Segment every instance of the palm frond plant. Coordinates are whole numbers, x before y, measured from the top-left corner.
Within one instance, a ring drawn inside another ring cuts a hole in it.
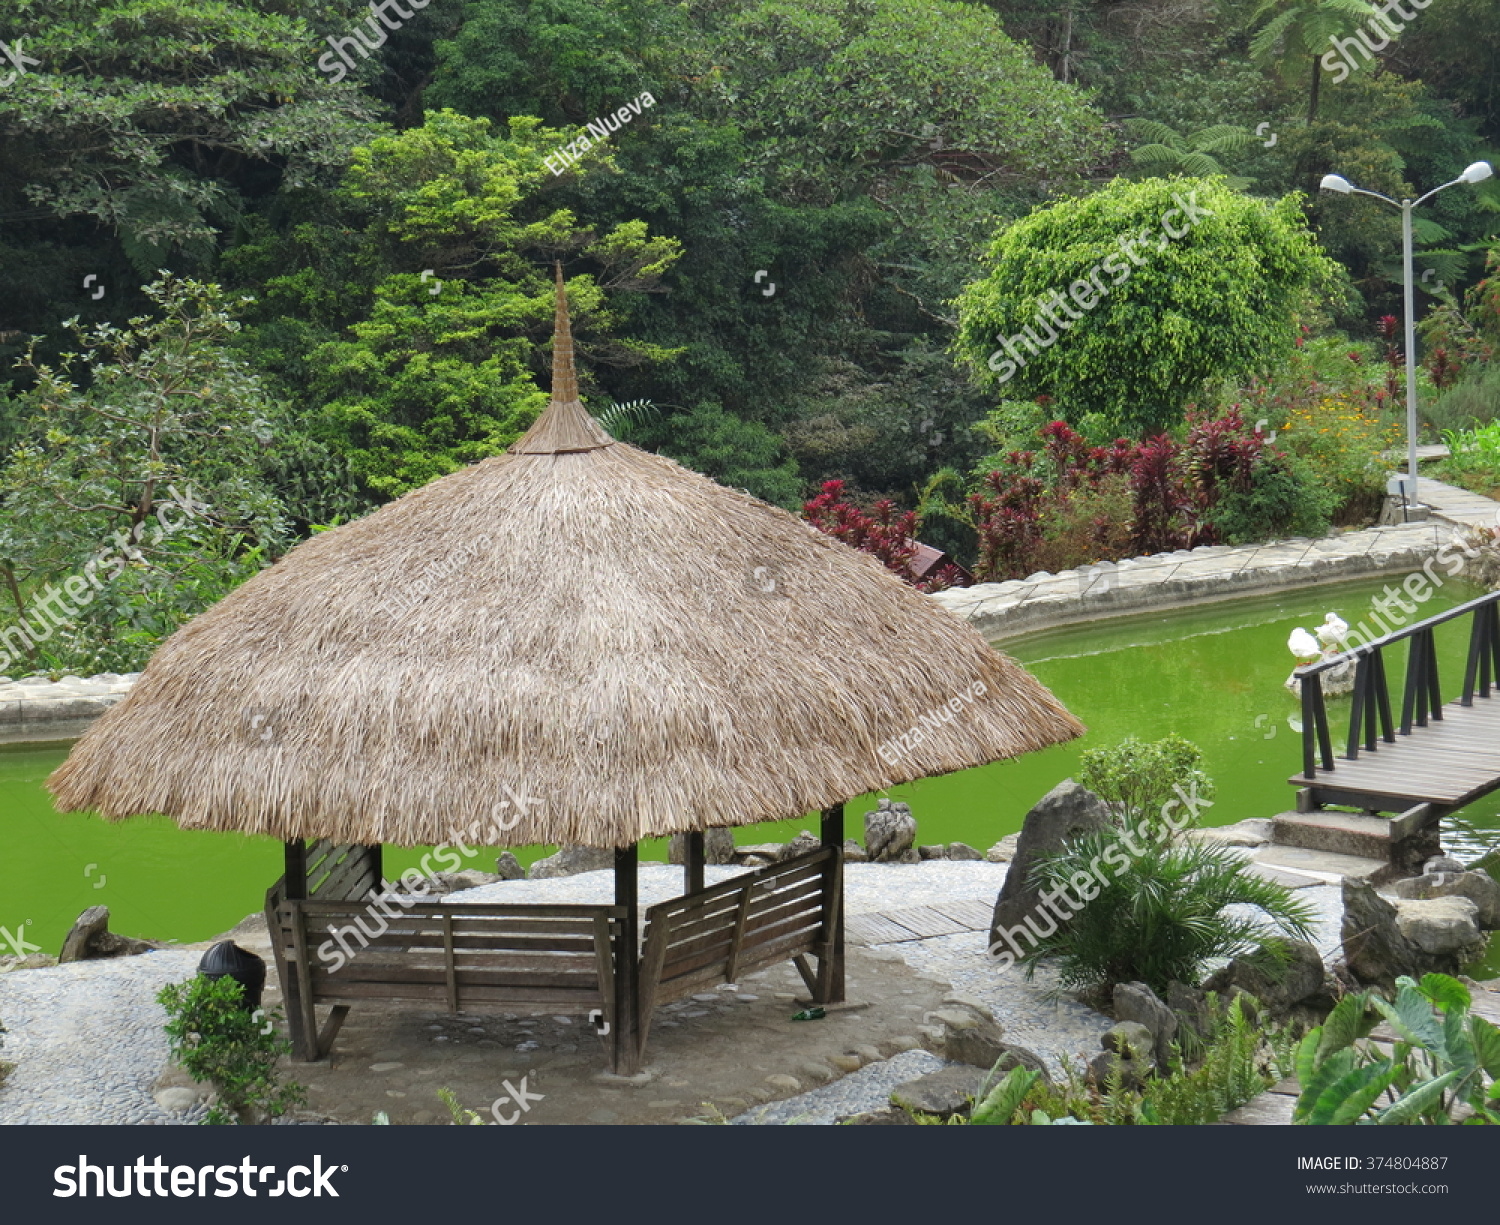
[[[628,432],[631,426],[644,424],[659,415],[657,408],[650,400],[635,400],[622,403],[612,403],[606,408],[595,415],[600,424],[614,437],[621,438]]]
[[[1286,888],[1251,873],[1232,850],[1173,840],[1166,827],[1159,825],[1144,833],[1112,828],[1089,834],[1038,863],[1033,872],[1044,896],[1053,895],[1068,906],[1075,879],[1087,876],[1096,892],[1066,921],[1053,923],[1019,959],[1031,975],[1042,962],[1056,967],[1060,987],[1098,998],[1118,982],[1141,981],[1163,995],[1172,981],[1196,984],[1213,958],[1246,958],[1274,972],[1288,955],[1279,938],[1310,939],[1315,912]]]
[[[1131,151],[1131,159],[1144,173],[1154,176],[1184,175],[1194,177],[1224,175],[1231,188],[1242,190],[1252,183],[1253,179],[1229,174],[1219,159],[1222,155],[1239,153],[1252,145],[1254,138],[1248,130],[1228,124],[1216,124],[1185,136],[1160,121],[1136,118],[1125,121],[1125,127],[1131,135],[1144,142]]]

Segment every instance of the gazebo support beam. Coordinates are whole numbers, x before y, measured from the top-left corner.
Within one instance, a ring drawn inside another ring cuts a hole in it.
[[[612,1069],[618,1075],[633,1075],[638,1072],[641,1059],[638,1013],[639,1005],[639,962],[638,843],[625,848],[617,847],[614,853],[615,887],[615,904],[626,911],[621,923],[615,963]]]
[[[684,872],[684,894],[689,895],[702,891],[705,887],[705,835],[703,831],[692,831],[686,835],[685,841]]]
[[[832,868],[825,880],[823,899],[823,926],[820,934],[823,948],[819,961],[815,1000],[822,1004],[839,1003],[845,1001],[844,884],[843,846],[844,842],[844,805],[839,803],[821,811],[821,845],[834,851]]]

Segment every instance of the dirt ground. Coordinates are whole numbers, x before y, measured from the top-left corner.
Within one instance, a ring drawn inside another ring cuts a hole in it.
[[[382,1111],[392,1124],[447,1124],[452,1120],[437,1091],[446,1087],[487,1122],[530,1124],[631,1124],[718,1121],[758,1104],[783,1099],[920,1044],[920,1029],[950,994],[946,983],[915,972],[896,953],[850,946],[847,955],[847,1005],[829,1009],[825,1020],[792,1022],[806,990],[790,962],[746,977],[732,989],[708,991],[658,1010],[651,1030],[644,1072],[631,1080],[609,1076],[605,1042],[586,1018],[483,1013],[453,1015],[429,1011],[422,1005],[354,1005],[328,1059],[314,1064],[286,1062],[285,1075],[307,1087],[308,1105],[299,1118],[368,1125]],[[263,918],[253,916],[227,936],[272,963]],[[263,1003],[268,1008],[282,1003],[272,966]],[[160,1081],[160,1087],[193,1084],[175,1068]]]

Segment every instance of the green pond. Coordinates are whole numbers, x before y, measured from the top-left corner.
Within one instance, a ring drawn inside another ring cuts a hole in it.
[[[1202,818],[1212,826],[1287,810],[1295,798],[1287,777],[1300,768],[1299,705],[1282,686],[1294,663],[1285,644],[1293,626],[1312,628],[1333,610],[1354,626],[1385,585],[1383,581],[1340,585],[1083,625],[1006,641],[1002,648],[1024,664],[1088,726],[1088,733],[1077,741],[1026,757],[896,788],[890,794],[911,804],[923,843],[964,841],[982,850],[1018,828],[1030,805],[1075,769],[1081,750],[1133,735],[1148,740],[1174,731],[1202,746],[1218,797]],[[41,784],[66,756],[67,744],[0,745],[0,838],[7,866],[0,900],[0,953],[9,932],[54,953],[78,912],[94,903],[110,905],[113,929],[127,935],[188,941],[206,939],[262,908],[265,889],[281,874],[281,846],[269,839],[182,831],[166,819],[139,819],[113,825],[85,815],[58,816]],[[1500,843],[1500,792],[1447,821],[1444,840],[1466,858]],[[1446,697],[1461,679],[1467,638],[1467,618],[1438,633]],[[741,844],[788,839],[810,822],[786,822],[738,829]],[[1435,593],[1422,610],[1429,616],[1479,593],[1452,582]],[[387,849],[387,876],[415,865],[424,851]],[[861,836],[861,818],[876,798],[868,795],[848,804],[850,835]],[[1346,700],[1330,703],[1336,742],[1347,726]],[[1394,685],[1404,676],[1404,646],[1387,663]],[[643,845],[643,857],[665,859],[664,843]],[[519,855],[527,863],[551,851],[539,846]]]

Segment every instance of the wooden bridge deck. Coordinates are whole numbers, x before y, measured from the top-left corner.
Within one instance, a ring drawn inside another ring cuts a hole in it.
[[[1303,770],[1288,781],[1304,789],[1298,807],[1307,812],[1328,805],[1352,805],[1376,812],[1407,812],[1424,805],[1436,817],[1500,789],[1500,591],[1494,591],[1353,649],[1298,669],[1303,711]],[[1459,699],[1444,703],[1435,630],[1469,618],[1469,642]],[[1322,686],[1323,674],[1354,664],[1354,683],[1343,755],[1336,757]],[[1399,643],[1407,647],[1405,684],[1395,692],[1387,678],[1386,652]]]
[[[1363,747],[1354,761],[1343,755],[1336,758],[1332,770],[1318,764],[1311,779],[1301,771],[1287,780],[1295,786],[1315,788],[1323,802],[1350,804],[1384,810],[1402,810],[1424,802],[1451,809],[1462,806],[1500,788],[1500,699],[1476,697],[1469,707],[1455,700],[1442,707],[1442,718],[1412,728],[1408,734],[1395,733],[1394,743],[1377,739],[1374,751]]]

